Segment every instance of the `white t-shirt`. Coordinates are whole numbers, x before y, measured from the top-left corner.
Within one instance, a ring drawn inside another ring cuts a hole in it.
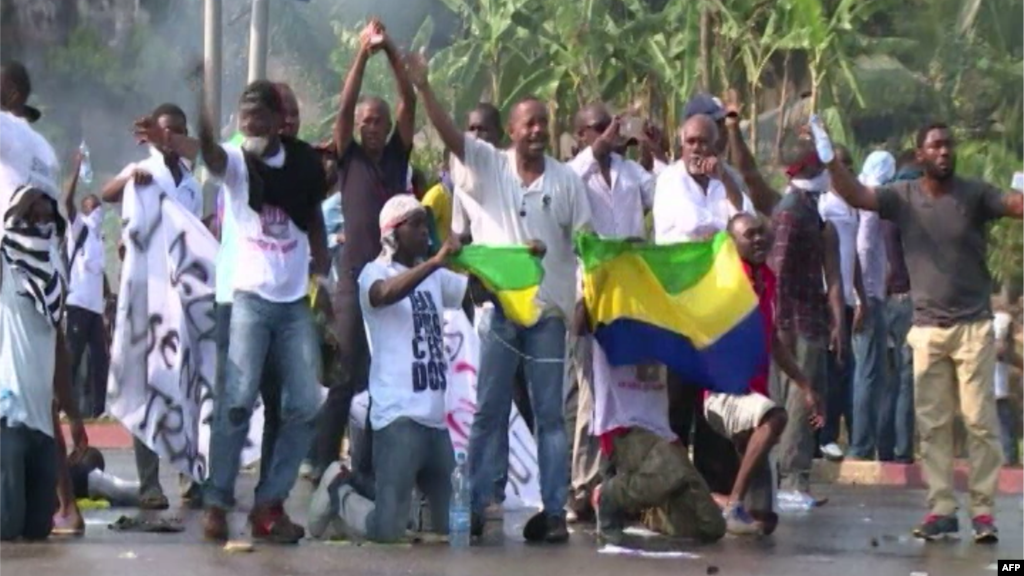
[[[237,236],[235,258],[241,264],[232,273],[234,290],[253,293],[268,301],[282,303],[299,301],[308,294],[310,247],[307,234],[299,229],[283,210],[265,203],[259,215],[249,205],[249,183],[248,172],[242,151],[238,146],[227,144],[222,147],[227,154],[227,168],[222,179],[225,190],[225,212],[230,210],[235,220]],[[285,149],[280,148],[279,153],[263,160],[270,168],[282,168],[285,162]]]
[[[203,215],[203,202],[202,187],[195,178],[186,160],[179,160],[182,177],[181,181],[175,185],[171,172],[166,166],[163,156],[157,150],[150,148],[151,156],[144,161],[130,164],[123,169],[118,177],[128,177],[137,167],[151,174],[158,182],[168,195],[196,217],[201,219]]]
[[[1009,365],[1003,362],[997,361],[995,367],[994,386],[996,399],[1009,397]],[[1007,337],[1011,322],[1011,315],[1005,312],[995,312],[993,322],[993,329],[995,336],[995,342],[1000,342]]]
[[[361,307],[371,355],[369,386],[371,401],[370,419],[373,430],[380,430],[398,418],[407,417],[426,427],[445,429],[447,383],[450,373],[443,335],[443,309],[461,307],[468,283],[467,277],[443,269],[437,270],[420,283],[409,296],[394,304],[375,308],[370,305],[369,292],[374,283],[401,274],[409,269],[396,262],[371,261],[363,269],[358,280]]]
[[[576,261],[572,237],[575,231],[590,227],[591,213],[585,186],[580,178],[564,164],[547,156],[543,175],[526,187],[516,171],[515,150],[500,151],[487,143],[470,137],[465,137],[465,167],[452,159],[452,171],[456,186],[455,192],[465,214],[469,217],[471,234],[475,245],[520,245],[532,240],[540,240],[547,246],[547,252],[542,262],[545,272],[537,301],[545,312],[555,312],[565,318],[572,318],[576,299]],[[460,170],[467,170],[474,180],[471,186],[462,186],[465,176]]]
[[[833,192],[829,191],[821,196],[819,203],[819,213],[824,220],[831,222],[836,230],[839,239],[840,261],[845,301],[847,306],[852,307],[857,303],[854,282],[855,267],[857,259],[857,239],[859,224],[858,213],[841,198]]]
[[[594,415],[593,434],[599,436],[620,428],[640,427],[670,441],[677,439],[670,426],[668,416],[668,396],[664,370],[655,370],[633,366],[611,368],[600,345],[593,341],[593,361],[595,369],[593,374],[594,392]],[[598,370],[597,366],[605,366],[606,370]]]
[[[6,212],[11,196],[16,189],[24,185],[30,185],[47,193],[56,201],[60,194],[60,189],[57,183],[59,179],[59,164],[52,146],[23,119],[6,112],[0,112],[0,219]]]
[[[103,292],[105,264],[105,250],[102,232],[103,212],[102,208],[96,208],[90,215],[86,216],[79,212],[72,223],[67,241],[67,256],[72,265],[70,272],[69,291],[66,302],[68,306],[75,306],[102,315],[105,310],[104,296]],[[78,239],[83,230],[87,230],[84,243],[76,255],[74,254]]]
[[[655,242],[659,244],[669,244],[703,239],[725,229],[730,218],[740,212],[728,199],[724,185],[720,180],[711,179],[705,192],[689,173],[682,161],[677,161],[663,170],[658,176],[654,195],[653,214]],[[742,212],[755,214],[755,210],[748,196],[743,194]],[[730,171],[737,187],[743,190],[742,180],[737,180],[734,173]]]
[[[0,257],[0,417],[8,418],[8,425],[21,424],[53,437],[52,409],[55,362],[56,330],[35,307],[33,300],[20,294],[20,283],[12,269]],[[6,214],[13,191],[25,185],[30,185],[43,191],[55,200],[58,196],[59,167],[53,147],[24,120],[6,112],[0,112],[0,218]],[[58,250],[54,244],[50,256],[60,269]],[[4,234],[4,228],[0,225],[0,239]]]

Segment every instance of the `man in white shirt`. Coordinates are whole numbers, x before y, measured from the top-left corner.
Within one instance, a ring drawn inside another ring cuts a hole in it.
[[[132,177],[140,183],[148,184],[153,178],[162,179],[161,188],[165,189],[165,194],[198,218],[203,217],[203,201],[202,188],[193,175],[191,168],[196,153],[194,140],[183,138],[188,136],[186,115],[181,108],[173,104],[161,104],[150,115],[138,121],[135,126],[136,136],[141,143],[149,145],[150,157],[140,162],[130,164],[104,187],[102,193],[104,201],[112,203],[121,201],[125,186]],[[183,155],[165,143],[173,135],[179,137],[179,141],[189,144]]]
[[[102,226],[104,211],[98,198],[92,194],[83,199],[81,211],[76,210],[73,199],[69,193],[65,205],[71,226],[69,239],[67,243],[67,256],[70,270],[69,291],[67,298],[67,337],[70,349],[71,372],[81,412],[92,417],[99,417],[105,410],[107,368],[109,363],[107,338],[103,320],[106,287],[105,274],[105,250]],[[88,368],[84,381],[78,381],[82,363],[86,356],[88,351]]]
[[[856,249],[865,299],[859,302],[861,310],[860,324],[854,327],[852,342],[854,369],[852,396],[853,419],[848,456],[872,460],[876,455],[880,461],[892,461],[895,457],[895,413],[898,391],[888,385],[887,364],[887,338],[888,330],[885,313],[886,291],[886,251],[880,217],[876,212],[860,210],[856,241]],[[890,182],[895,176],[896,160],[889,152],[878,150],[866,157],[858,179],[865,185],[880,186]]]
[[[743,193],[739,183],[726,171],[724,161],[719,158],[715,148],[718,137],[718,128],[709,116],[697,115],[687,120],[680,129],[681,147],[680,159],[666,168],[658,177],[654,197],[653,210],[655,243],[664,244],[707,239],[724,230],[730,218],[738,212],[755,213],[749,198]]]
[[[56,183],[59,171],[55,153],[49,143],[28,125],[40,117],[39,111],[26,103],[31,91],[31,81],[23,64],[9,61],[0,72],[0,176],[0,384],[0,541],[47,539],[54,527],[59,479],[64,481],[62,516],[71,520],[74,531],[83,528],[70,488],[63,437],[58,438],[59,430],[55,398],[71,420],[75,450],[85,450],[88,440],[70,391],[70,376],[67,353],[59,325],[64,319],[66,287],[59,246],[67,225],[58,212]]]
[[[755,213],[751,201],[743,192],[738,181],[726,167],[724,160],[719,155],[720,134],[713,116],[697,113],[686,120],[679,131],[680,155],[676,161],[661,171],[657,179],[652,210],[655,243],[666,244],[707,239],[725,229],[731,217],[740,212]],[[683,382],[680,376],[669,372],[668,377],[670,404],[669,414],[673,429],[684,445],[690,446],[690,432],[694,418],[699,416],[699,389]]]
[[[144,160],[128,164],[122,172],[103,187],[102,196],[107,203],[121,202],[125,188],[130,180],[134,181],[138,190],[147,190],[164,195],[184,208],[197,218],[202,218],[203,210],[202,188],[193,175],[191,168],[198,153],[197,141],[188,137],[187,116],[178,105],[166,103],[157,107],[153,112],[137,121],[134,127],[136,139],[149,147],[150,156]],[[140,481],[139,508],[151,510],[163,510],[170,506],[159,480],[159,457],[143,442],[135,437],[134,446],[136,466]],[[200,501],[199,486],[182,474],[180,478],[183,498],[193,506]],[[153,188],[142,188],[153,184]]]
[[[451,235],[435,256],[429,258],[430,240],[427,211],[411,194],[389,198],[379,216],[383,250],[378,258],[364,266],[358,280],[360,301],[371,353],[369,388],[373,452],[374,494],[359,494],[352,485],[339,486],[340,465],[336,462],[329,466],[310,505],[310,534],[322,538],[331,522],[340,515],[343,535],[361,537],[380,542],[394,542],[404,538],[415,486],[428,497],[433,531],[447,534],[452,472],[455,462],[450,435],[447,429],[445,396],[450,369],[442,335],[443,309],[463,307],[469,278],[443,268],[447,258],[461,249],[457,235]]]
[[[1010,393],[1010,376],[1012,367],[1021,368],[1021,357],[1016,351],[1013,317],[1006,310],[1002,302],[994,301],[993,305],[994,311],[993,328],[997,351],[997,360],[994,377],[994,395],[996,399],[998,417],[1000,425],[1000,437],[1004,458],[1004,466],[1020,466],[1019,436],[1017,432],[1017,422],[1020,417],[1018,408]]]
[[[569,168],[546,155],[549,119],[546,105],[535,99],[526,99],[513,106],[508,123],[513,148],[504,152],[482,141],[464,136],[438,101],[427,81],[427,66],[421,54],[409,54],[406,64],[430,118],[445,144],[473,176],[477,185],[459,194],[480,204],[479,216],[470,219],[473,243],[495,245],[525,244],[536,240],[547,245],[542,264],[546,272],[537,297],[543,316],[533,327],[518,326],[509,321],[498,306],[484,312],[479,322],[482,344],[477,396],[478,407],[470,435],[469,467],[472,475],[474,532],[483,532],[483,511],[495,496],[495,481],[508,463],[507,438],[514,372],[523,361],[534,410],[543,505],[543,512],[527,525],[527,539],[563,543],[569,540],[564,511],[569,483],[569,451],[564,419],[564,389],[567,323],[574,315],[577,288],[576,261],[572,241],[573,233],[590,226],[590,211],[584,183]]]
[[[829,350],[828,361],[827,416],[818,438],[822,455],[827,459],[835,461],[843,459],[845,455],[837,443],[841,421],[845,421],[848,437],[853,437],[856,419],[853,407],[854,391],[853,391],[856,355],[848,353],[852,346],[852,333],[863,329],[866,298],[857,253],[857,240],[859,225],[858,211],[852,208],[840,197],[831,190],[826,190],[819,199],[818,207],[821,218],[835,229],[838,238],[839,260],[844,302],[843,330],[842,359],[835,349]],[[840,146],[836,151],[836,156],[852,169],[853,161],[849,151]],[[860,458],[869,458],[866,446],[861,453],[851,441],[849,456]]]
[[[281,420],[268,477],[261,478],[250,517],[253,537],[275,543],[295,543],[304,536],[304,530],[290,520],[282,507],[295,481],[302,458],[306,455],[314,435],[313,424],[320,403],[316,368],[318,354],[314,324],[307,296],[311,255],[315,258],[317,281],[323,283],[328,267],[326,245],[310,247],[313,226],[323,227],[321,208],[326,180],[319,157],[308,144],[280,134],[283,112],[280,95],[272,83],[258,80],[245,88],[239,103],[239,124],[244,140],[241,146],[219,145],[208,112],[201,117],[200,144],[203,160],[212,174],[223,182],[226,203],[234,216],[238,235],[237,258],[248,266],[235,270],[228,359],[224,385],[218,396],[212,428],[210,467],[205,494],[204,534],[209,540],[222,541],[228,538],[227,510],[234,505],[234,491],[242,451],[248,434],[250,418],[259,393],[264,364],[270,361],[281,385]]]
[[[568,165],[584,181],[592,213],[593,230],[602,237],[644,239],[646,235],[644,215],[653,205],[655,180],[643,167],[613,151],[621,143],[620,118],[613,118],[602,103],[588,105],[577,113],[575,121],[577,139],[584,148]],[[576,404],[572,466],[572,506],[577,515],[589,513],[590,493],[599,480],[598,440],[591,433],[594,406],[593,391],[594,379],[635,380],[636,367],[620,367],[613,369],[608,363],[603,352],[589,333],[582,299],[577,305],[574,356],[576,376],[572,381],[567,406],[571,411],[574,399]]]

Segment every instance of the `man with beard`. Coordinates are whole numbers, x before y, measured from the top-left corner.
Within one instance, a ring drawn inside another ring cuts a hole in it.
[[[341,363],[345,368],[341,382],[331,382],[329,394],[318,419],[311,475],[317,481],[329,464],[338,459],[353,397],[367,388],[370,360],[367,340],[359,304],[357,280],[363,267],[381,252],[378,216],[385,202],[394,195],[406,193],[409,162],[415,128],[415,92],[408,80],[397,49],[378,20],[372,20],[362,32],[359,51],[343,85],[333,139],[337,154],[345,231],[335,296],[336,324]],[[359,97],[368,58],[381,51],[386,54],[395,77],[399,95],[394,128],[389,107],[382,99],[373,96]]]
[[[787,169],[790,186],[772,215],[775,240],[768,261],[778,280],[775,313],[779,340],[795,357],[798,365],[819,396],[824,394],[827,381],[827,354],[830,349],[840,360],[844,354],[844,304],[839,257],[839,241],[834,227],[819,215],[819,199],[829,188],[828,175],[811,142],[804,139],[798,141]],[[811,469],[815,446],[815,432],[810,423],[810,410],[796,380],[777,372],[771,397],[785,407],[790,420],[779,441],[780,504],[800,509],[808,509],[826,503],[809,495]]]
[[[512,402],[513,378],[518,365],[523,362],[534,412],[544,510],[528,523],[524,534],[528,541],[566,542],[569,536],[564,511],[569,483],[569,451],[565,427],[563,399],[567,324],[574,314],[577,280],[572,234],[590,226],[590,210],[583,182],[569,168],[544,154],[550,136],[547,106],[535,98],[526,98],[512,107],[508,129],[513,145],[507,152],[468,136],[457,128],[429,86],[427,64],[421,54],[409,54],[405,63],[420,94],[430,119],[451,152],[475,178],[474,187],[459,194],[478,202],[481,218],[470,218],[473,243],[487,245],[525,244],[538,239],[547,247],[543,262],[545,273],[537,301],[543,312],[539,321],[528,328],[509,321],[499,306],[484,311],[479,323],[482,345],[478,386],[478,408],[471,430],[468,460],[472,487],[473,533],[483,533],[483,512],[495,497],[494,481],[508,464],[508,417]]]
[[[46,539],[54,529],[54,520],[68,523],[67,533],[81,533],[85,525],[76,506],[67,467],[67,456],[57,408],[62,407],[71,420],[76,452],[84,451],[89,443],[70,389],[69,361],[60,325],[64,317],[66,288],[58,249],[67,225],[58,212],[57,197],[58,164],[52,146],[28,124],[39,119],[40,111],[26,103],[31,93],[31,80],[25,67],[19,62],[7,62],[0,71],[0,195],[0,413],[0,541]],[[58,489],[62,503],[58,512]]]
[[[929,487],[930,512],[914,532],[917,537],[929,540],[956,534],[959,530],[953,480],[953,428],[958,399],[970,441],[970,508],[975,542],[994,543],[999,538],[992,515],[1002,457],[999,444],[999,428],[993,385],[997,349],[993,336],[991,303],[992,279],[986,263],[986,224],[1001,217],[1023,218],[1024,196],[1016,192],[1004,193],[992,185],[959,177],[955,171],[955,142],[950,128],[942,123],[930,123],[918,132],[916,158],[924,172],[921,178],[878,187],[864,186],[834,157],[828,137],[818,122],[811,122],[817,145],[831,173],[835,191],[856,208],[875,211],[899,227],[909,274],[915,318],[907,341],[913,350],[914,395],[924,474]]]
[[[298,468],[312,441],[314,420],[320,406],[316,369],[316,334],[308,299],[310,259],[314,261],[318,282],[323,284],[328,267],[322,234],[313,246],[314,228],[323,228],[320,206],[327,183],[319,157],[308,144],[280,134],[284,109],[279,93],[271,82],[255,81],[245,88],[239,102],[239,126],[244,139],[241,147],[218,144],[210,115],[205,109],[200,121],[200,146],[203,159],[211,173],[222,181],[226,203],[235,218],[238,258],[249,266],[235,270],[228,356],[223,389],[218,391],[211,435],[210,471],[204,496],[204,534],[209,540],[222,541],[228,538],[227,510],[234,505],[234,492],[241,456],[266,363],[272,365],[281,392],[279,428],[267,477],[261,478],[250,517],[253,538],[280,543],[295,543],[304,536],[304,530],[289,519],[283,507],[297,476]]]

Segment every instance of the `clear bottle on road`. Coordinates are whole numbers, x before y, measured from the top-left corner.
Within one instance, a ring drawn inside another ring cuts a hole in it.
[[[450,546],[454,548],[468,548],[470,544],[471,518],[470,507],[471,492],[465,453],[459,451],[456,455],[456,465],[451,476],[452,486],[452,492],[450,500],[449,517],[449,538]]]
[[[81,162],[79,170],[79,180],[86,185],[91,185],[93,178],[93,172],[91,164],[90,151],[87,145],[83,139],[80,145],[79,150],[81,157]]]

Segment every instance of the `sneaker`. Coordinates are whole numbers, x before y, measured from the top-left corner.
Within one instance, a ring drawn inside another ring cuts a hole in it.
[[[603,492],[603,485],[599,485],[592,491],[592,505],[595,511],[597,523],[597,529],[599,537],[606,542],[615,543],[619,542],[623,539],[625,524],[622,513]]]
[[[344,484],[348,477],[347,473],[338,462],[334,462],[327,468],[322,481],[318,486],[311,497],[309,513],[307,518],[311,537],[319,539],[324,538],[331,523],[338,515],[339,511],[337,496],[337,490]]]
[[[845,455],[842,449],[834,441],[820,447],[821,452],[823,457],[827,460],[835,462],[841,461],[844,459]]]
[[[814,508],[822,506],[828,502],[827,498],[818,499],[803,491],[795,490],[787,490],[778,492],[778,506],[780,511],[789,512],[809,511]]]
[[[568,542],[569,538],[569,534],[567,526],[566,519],[561,515],[557,515],[548,516],[547,521],[547,528],[544,540],[550,544],[560,544]]]
[[[929,541],[949,537],[955,537],[959,531],[959,524],[957,516],[954,514],[945,516],[933,514],[929,514],[920,525],[913,530],[913,536]]]
[[[755,511],[749,511],[750,516],[759,524],[762,535],[769,536],[774,533],[778,525],[779,517],[777,513],[769,511]]]
[[[975,543],[984,544],[998,543],[998,530],[994,524],[993,518],[989,515],[980,515],[972,518],[972,523]]]
[[[229,530],[226,511],[220,508],[210,507],[205,510],[202,522],[204,538],[207,540],[217,542],[224,542],[228,540],[229,534]]]
[[[750,516],[741,503],[737,502],[732,502],[726,506],[723,512],[723,516],[726,522],[726,531],[730,534],[742,536],[760,534],[761,529],[758,523]]]
[[[285,512],[281,504],[255,506],[249,516],[253,538],[271,543],[284,544],[297,544],[305,535],[305,530],[300,525],[294,524]]]

